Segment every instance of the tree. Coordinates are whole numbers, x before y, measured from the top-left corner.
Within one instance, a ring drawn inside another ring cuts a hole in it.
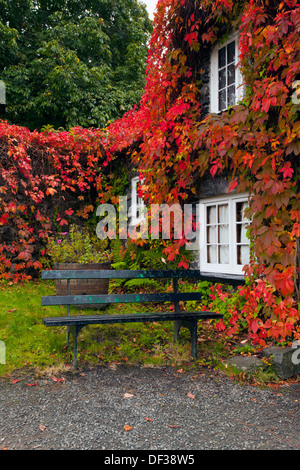
[[[50,123],[55,129],[61,127],[67,129],[75,126],[90,127],[105,127],[107,123],[120,117],[129,109],[139,102],[145,83],[145,70],[147,51],[147,42],[150,36],[151,24],[144,5],[135,0],[30,0],[22,1],[0,0],[0,32],[1,38],[0,79],[6,81],[7,103],[5,111],[0,114],[2,119],[37,130]]]

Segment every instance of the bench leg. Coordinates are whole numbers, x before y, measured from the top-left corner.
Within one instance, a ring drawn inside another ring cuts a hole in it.
[[[66,338],[67,344],[67,350],[69,347],[70,331],[70,327],[68,326],[67,326]]]
[[[76,370],[77,366],[77,338],[78,334],[83,327],[84,325],[70,325],[68,333],[69,335],[71,331],[71,333],[73,337],[73,365]]]
[[[191,354],[194,359],[198,358],[197,357],[197,321],[196,319],[194,320],[175,320],[174,323],[174,334],[175,342],[179,341],[179,331],[181,327],[185,327],[189,329],[191,336]]]

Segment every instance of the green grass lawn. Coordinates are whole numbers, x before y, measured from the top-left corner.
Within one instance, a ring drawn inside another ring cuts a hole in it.
[[[64,340],[61,332],[55,331],[50,331],[44,327],[41,318],[49,315],[41,305],[41,296],[50,294],[55,292],[53,285],[44,282],[38,283],[32,282],[21,285],[9,285],[12,283],[2,282],[0,285],[0,339],[5,343],[5,364],[0,364],[0,374],[2,375],[10,371],[30,365],[49,365],[53,363],[58,363],[63,360],[63,346]],[[60,307],[55,309],[57,314],[61,311]]]
[[[50,281],[31,282],[21,285],[16,285],[3,281],[0,285],[0,339],[5,346],[5,363],[0,365],[0,377],[15,370],[30,367],[44,369],[51,367],[57,367],[72,366],[72,343],[68,351],[66,347],[66,329],[58,327],[49,328],[43,325],[42,318],[50,316],[66,315],[66,307],[41,307],[41,296],[55,295],[54,283]],[[180,334],[181,338],[180,342],[176,344],[173,339],[173,322],[163,322],[162,324],[154,323],[136,323],[109,325],[94,325],[83,328],[78,337],[78,366],[114,362],[150,365],[155,366],[173,364],[177,366],[190,362],[190,338],[188,330],[182,329]],[[105,311],[108,313],[129,312],[132,307],[128,303],[123,305],[110,307]],[[91,313],[90,309],[82,311],[74,307],[70,314],[78,314]],[[202,354],[200,361],[207,363],[211,362],[211,357]],[[134,307],[140,311],[149,311],[150,305]]]

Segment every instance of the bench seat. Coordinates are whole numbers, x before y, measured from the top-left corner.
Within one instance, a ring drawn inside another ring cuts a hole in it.
[[[73,353],[74,367],[77,368],[77,337],[80,330],[87,325],[144,322],[155,322],[174,321],[174,337],[175,341],[179,341],[179,331],[181,327],[185,327],[189,329],[191,336],[191,355],[195,360],[197,357],[197,321],[200,320],[222,318],[222,315],[214,312],[206,311],[191,311],[189,312],[151,312],[143,313],[121,314],[83,315],[55,317],[49,317],[43,318],[43,322],[47,327],[60,326],[67,326],[68,336],[70,332],[73,337]]]

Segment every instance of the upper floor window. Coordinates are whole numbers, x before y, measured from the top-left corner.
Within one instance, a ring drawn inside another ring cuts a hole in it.
[[[211,107],[211,111],[216,113],[221,112],[234,105],[242,98],[243,94],[242,77],[240,69],[238,66],[239,59],[238,38],[238,34],[236,34],[225,42],[215,47],[211,55],[211,80],[210,85]]]

